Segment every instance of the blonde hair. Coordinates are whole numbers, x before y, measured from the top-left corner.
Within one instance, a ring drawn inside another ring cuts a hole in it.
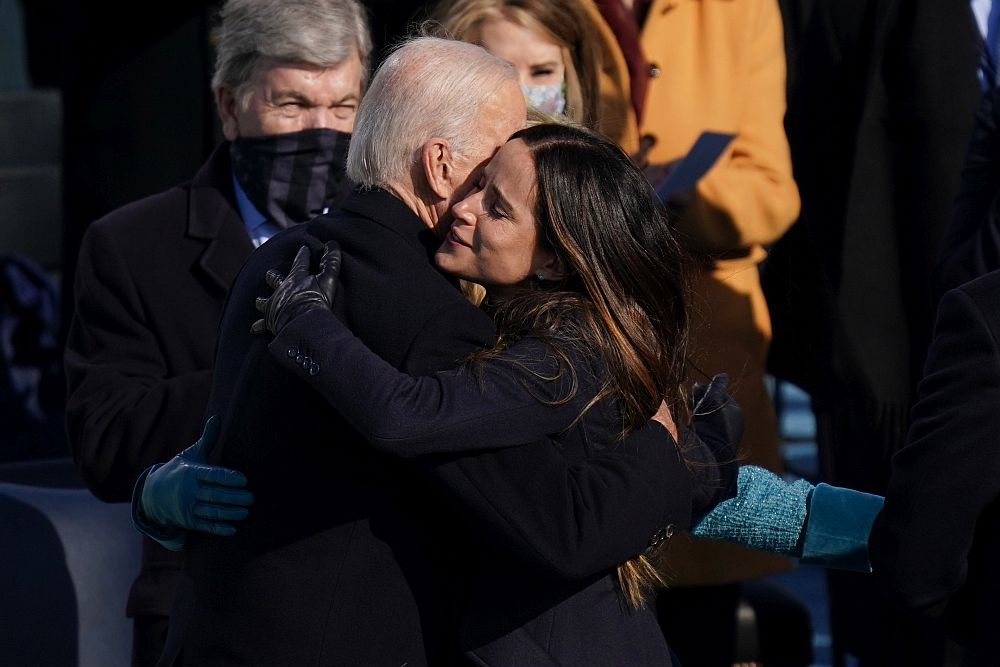
[[[432,11],[431,15],[447,37],[479,44],[482,24],[489,20],[506,20],[538,34],[561,47],[563,64],[565,68],[566,98],[566,115],[574,121],[593,128],[598,119],[598,77],[601,59],[596,28],[590,18],[574,0],[442,0]]]

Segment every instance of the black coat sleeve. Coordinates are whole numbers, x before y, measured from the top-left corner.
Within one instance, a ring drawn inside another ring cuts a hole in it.
[[[967,575],[968,556],[980,514],[1000,493],[1000,347],[979,306],[963,290],[952,290],[945,295],[940,305],[934,340],[930,349],[906,446],[894,457],[892,475],[883,511],[877,520],[869,543],[874,570],[908,608],[933,616],[941,615],[951,596],[964,584]]]
[[[518,445],[568,428],[598,391],[587,362],[576,359],[568,369],[536,338],[523,339],[496,358],[423,377],[402,373],[366,347],[331,311],[316,309],[292,320],[269,345],[270,354],[286,369],[293,370],[305,363],[317,373],[303,376],[379,451],[402,457],[490,449]],[[300,341],[313,353],[303,358]]]
[[[162,350],[162,342],[148,324],[147,310],[121,247],[122,240],[96,222],[88,231],[81,247],[75,285],[75,312],[68,335],[65,357],[68,393],[66,411],[67,430],[75,461],[89,489],[102,500],[120,502],[129,500],[136,477],[149,465],[167,460],[194,439],[179,437],[183,433],[198,434],[211,388],[211,369],[172,375]]]
[[[498,408],[499,419],[486,414],[497,407],[479,406],[491,428],[512,431],[523,444],[502,449],[424,458],[418,466],[449,495],[483,541],[517,553],[532,564],[562,578],[581,579],[602,572],[640,553],[659,529],[671,524],[683,529],[689,525],[691,509],[691,475],[665,428],[653,422],[619,442],[607,442],[583,459],[572,463],[546,434],[551,432],[551,417],[541,425],[504,418],[504,408]],[[325,383],[316,379],[338,371],[341,360],[326,343],[327,328],[315,325],[314,318],[301,317],[281,331],[273,353],[280,359],[285,354],[286,368],[317,387]],[[413,344],[441,350],[449,360],[460,359],[473,350],[466,345],[471,340],[482,340],[482,336],[466,329],[459,318],[435,314]],[[513,399],[519,409],[533,414],[546,408],[523,388],[524,395]],[[296,364],[288,354],[293,348],[298,354],[305,350],[321,370],[311,377],[305,364]],[[460,446],[461,423],[457,420],[449,436]],[[488,433],[491,442],[510,441],[506,434]],[[460,412],[462,407],[457,397],[450,397],[448,407]],[[505,377],[506,391],[517,393],[517,384]],[[379,389],[357,387],[359,393],[378,395]],[[426,386],[439,390],[441,385],[431,378]],[[389,409],[383,402],[367,409]],[[432,400],[421,407],[436,408]],[[434,369],[406,369],[411,372]],[[477,449],[475,443],[463,449]]]

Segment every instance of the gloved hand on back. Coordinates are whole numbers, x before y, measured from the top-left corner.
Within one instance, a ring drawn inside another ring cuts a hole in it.
[[[207,464],[207,454],[218,439],[220,419],[215,415],[206,422],[202,435],[198,441],[165,463],[152,466],[143,472],[136,484],[133,494],[132,511],[133,522],[139,530],[170,550],[182,549],[189,531],[194,530],[227,537],[236,533],[233,523],[246,518],[253,499],[251,492],[246,490],[247,478],[239,471]]]

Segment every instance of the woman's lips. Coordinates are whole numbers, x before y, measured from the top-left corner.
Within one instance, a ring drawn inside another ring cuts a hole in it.
[[[459,245],[471,248],[471,245],[462,240],[453,230],[447,235],[447,239],[451,245]]]

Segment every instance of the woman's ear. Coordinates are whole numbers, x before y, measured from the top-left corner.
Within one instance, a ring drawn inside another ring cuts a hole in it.
[[[421,149],[421,162],[428,187],[435,195],[444,200],[449,200],[458,185],[454,182],[456,173],[454,162],[454,156],[447,140],[439,137],[433,137],[424,143]]]
[[[534,271],[534,276],[540,280],[549,281],[559,281],[565,278],[568,274],[565,268],[564,263],[558,255],[553,250],[544,250],[539,252],[536,262],[536,267]]]

